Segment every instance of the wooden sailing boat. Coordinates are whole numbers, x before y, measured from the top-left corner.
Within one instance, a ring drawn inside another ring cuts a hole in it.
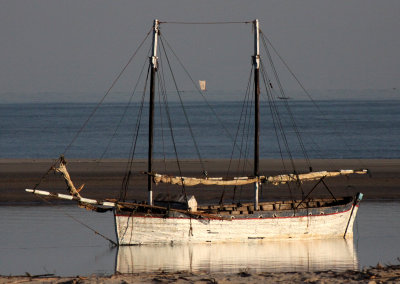
[[[153,147],[154,101],[156,74],[158,66],[157,48],[160,22],[156,19],[153,26],[152,53],[150,59],[150,94],[148,156],[148,202],[134,203],[123,200],[115,201],[90,199],[82,197],[69,176],[63,156],[54,168],[56,172],[61,173],[67,184],[69,195],[49,192],[36,189],[26,189],[26,191],[36,194],[77,201],[80,205],[92,210],[100,211],[114,210],[117,239],[119,245],[198,242],[245,242],[253,240],[284,239],[344,238],[353,236],[353,225],[362,193],[350,197],[310,200],[308,195],[301,200],[259,202],[259,188],[262,183],[275,185],[318,181],[314,188],[326,178],[354,174],[365,174],[368,170],[343,170],[285,174],[273,176],[264,176],[259,174],[259,115],[260,79],[260,32],[258,20],[253,21],[254,39],[254,53],[253,57],[254,75],[254,156],[253,175],[228,179],[210,177],[206,174],[202,177],[186,177],[155,173],[153,169]],[[254,201],[247,203],[204,205],[198,205],[195,197],[184,194],[181,199],[159,198],[155,202],[152,188],[154,183],[167,183],[185,187],[196,185],[209,185],[236,186],[254,184]]]

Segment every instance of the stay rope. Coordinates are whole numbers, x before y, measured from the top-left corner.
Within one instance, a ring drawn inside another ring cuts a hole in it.
[[[185,66],[182,61],[177,55],[174,50],[169,43],[167,39],[163,35],[163,41],[164,39],[166,45],[172,53],[192,83],[198,93],[211,111],[212,113],[218,121],[219,124],[222,129],[226,134],[231,141],[234,141],[234,138],[227,127],[226,127],[221,118],[207,99],[204,94],[199,87],[195,82],[193,78]],[[163,34],[165,35],[165,31]]]
[[[253,23],[253,21],[225,21],[227,22],[222,21],[206,22],[193,22],[167,21],[159,21],[159,24],[173,24],[192,25],[216,25],[235,24],[246,24]]]
[[[279,53],[270,40],[267,36],[263,34],[261,30],[260,29],[261,38],[267,42],[282,63],[295,80],[306,95],[320,114],[321,114],[324,120],[331,123],[331,120],[328,119],[326,115],[321,109],[317,103],[301,82],[296,75],[291,69],[287,63]],[[341,140],[348,150],[351,150],[351,148],[347,142],[344,138],[341,132],[336,129],[338,128],[333,125],[335,124],[330,124],[333,126],[335,135],[336,135],[341,138]],[[357,159],[360,165],[364,165],[363,161],[361,159]]]
[[[109,94],[120,78],[130,64],[149,36],[152,31],[152,29],[150,29],[147,34],[138,47],[131,56],[128,61],[122,69],[114,80],[111,85],[102,98],[93,110],[87,119],[81,127],[74,136],[62,154],[63,155],[65,155],[87,125],[104,101],[105,99]]]
[[[229,176],[230,170],[232,163],[235,150],[235,147],[238,142],[238,137],[239,135],[242,118],[246,109],[247,112],[246,103],[248,102],[248,98],[250,94],[251,79],[252,77],[253,72],[253,68],[251,68],[247,86],[245,96],[243,100],[242,105],[241,113],[237,127],[234,140],[234,144],[231,152],[230,159],[226,175],[227,178]],[[222,204],[224,195],[225,193],[225,187],[224,185],[223,190],[223,191],[220,198],[220,202],[218,203]],[[239,150],[240,156],[238,166],[239,167],[241,156],[242,158],[242,148],[240,148],[240,152]],[[234,188],[233,199],[233,203],[235,199],[236,189],[236,185]]]
[[[163,114],[162,110],[161,93],[165,92],[164,88],[163,90],[163,85],[164,85],[161,80],[160,76],[157,71],[158,85],[158,94],[159,92],[158,98],[159,108],[160,122],[161,134],[161,138],[163,151],[163,157],[164,171],[167,172],[167,168],[165,144],[164,131]]]
[[[174,133],[172,123],[167,97],[167,92],[166,94],[165,88],[163,88],[164,92],[162,93],[165,111],[167,118],[169,128],[175,156],[178,168],[179,174],[181,176],[182,176],[182,172],[181,165],[179,161],[178,151],[177,150]],[[187,193],[186,195],[186,190],[182,177],[182,191],[184,194],[185,200],[188,205]]]
[[[99,160],[99,162],[103,159],[109,148],[112,142],[116,136],[119,129],[124,119],[125,118],[129,108],[131,106],[133,98],[135,94],[141,78],[145,69],[146,63],[148,63],[148,58],[145,58],[144,62],[135,85],[132,92],[128,102],[125,107],[123,112],[111,138],[110,138],[108,143]],[[148,53],[148,57],[151,51],[151,49],[149,49]]]
[[[269,107],[270,109],[275,135],[277,142],[281,159],[283,170],[286,171],[286,164],[284,160],[282,146],[279,138],[279,134],[280,133],[285,145],[286,150],[288,153],[293,167],[295,166],[292,158],[290,150],[288,147],[288,142],[282,125],[278,108],[276,104],[276,100],[274,98],[272,94],[272,90],[271,85],[266,82],[270,82],[268,75],[262,61],[260,61],[261,65],[261,72],[264,84]],[[288,188],[291,200],[294,200],[292,193],[291,187],[290,183],[287,183]],[[279,128],[279,133],[278,132]]]
[[[75,221],[81,225],[85,227],[106,240],[113,246],[118,246],[118,244],[111,239],[107,237],[88,225],[70,214],[62,210],[60,206],[57,206],[52,203],[44,197],[36,194],[34,195],[36,196],[43,201],[48,204],[52,207],[56,208],[66,216],[70,218]]]
[[[131,145],[130,152],[129,161],[126,167],[125,174],[124,178],[122,182],[122,186],[120,194],[120,200],[121,200],[125,201],[129,184],[130,178],[132,171],[134,158],[140,129],[141,123],[141,119],[143,111],[145,97],[147,84],[149,78],[150,70],[150,65],[148,65],[147,73],[143,91],[142,96],[140,107],[138,112],[135,126],[133,134],[134,135],[134,139],[132,139],[132,143]]]
[[[290,117],[292,124],[293,129],[296,135],[304,156],[309,167],[311,170],[311,164],[301,136],[299,130],[295,121],[294,116],[289,105],[287,100],[283,100],[283,103]],[[275,67],[270,53],[264,37],[262,35],[261,38],[264,46],[267,57],[275,78],[276,83],[278,84],[279,90],[282,96],[285,97],[285,94]]]
[[[119,80],[122,75],[133,60],[136,55],[148,38],[152,31],[152,27],[147,33],[145,37],[141,42],[138,47],[133,53],[126,64],[124,66],[112,83],[104,95],[92,111],[86,120],[80,128],[73,137],[71,141],[62,153],[61,156],[64,156],[69,150],[79,136],[85,128],[94,115],[100,107],[113,88]],[[38,183],[34,186],[34,190],[35,189],[43,182],[59,160],[59,158],[54,161],[54,162],[49,169],[41,178]]]
[[[160,35],[160,39],[161,45],[163,49],[165,57],[167,61],[170,73],[172,77],[175,88],[178,95],[179,99],[185,118],[190,134],[196,150],[197,155],[201,164],[203,172],[205,172],[205,168],[203,160],[200,153],[199,148],[195,139],[195,138],[188,116],[182,98],[181,93],[179,89],[173,72],[171,66],[168,56],[166,52],[162,37]]]

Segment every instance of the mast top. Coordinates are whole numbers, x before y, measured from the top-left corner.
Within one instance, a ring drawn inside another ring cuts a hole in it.
[[[158,19],[154,19],[153,26],[153,28],[157,30],[158,33],[159,23],[160,23]]]
[[[159,20],[157,19],[155,19],[153,25],[153,34],[152,55],[150,59],[152,68],[155,68],[153,69],[157,70],[157,63],[158,59],[157,55],[157,51],[158,37],[157,39],[159,32]]]
[[[260,65],[260,61],[259,42],[259,23],[258,19],[256,19],[253,21],[254,33],[254,55],[253,59],[254,63],[254,67],[257,69],[259,69]]]

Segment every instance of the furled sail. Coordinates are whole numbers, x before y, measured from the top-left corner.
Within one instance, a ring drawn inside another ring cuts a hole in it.
[[[74,196],[78,198],[81,198],[79,192],[83,189],[84,185],[77,189],[74,185],[71,179],[68,171],[66,166],[66,162],[63,156],[62,155],[59,159],[58,166],[53,167],[53,170],[56,172],[61,173],[67,185],[70,195]]]
[[[153,175],[153,179],[156,184],[161,183],[176,184],[178,185],[193,186],[201,184],[206,185],[242,185],[254,183],[261,179],[261,176],[259,179],[254,177],[253,178],[249,177],[237,177],[229,180],[225,180],[221,177],[216,177],[212,178],[208,177],[202,178],[191,177],[175,176],[164,175],[155,173]]]
[[[350,169],[348,170],[326,171],[313,172],[301,174],[286,174],[274,176],[267,176],[253,177],[235,177],[232,179],[223,179],[222,177],[212,178],[208,177],[200,178],[193,177],[173,176],[162,174],[156,174],[158,173],[151,174],[155,183],[164,183],[182,185],[189,186],[193,186],[201,184],[206,185],[243,185],[255,183],[257,182],[268,183],[275,185],[285,184],[289,182],[295,182],[299,181],[301,182],[317,180],[327,177],[334,177],[343,175],[358,174],[365,174],[369,171],[365,169],[359,170],[354,170]]]
[[[265,181],[274,185],[285,184],[289,182],[292,182],[301,181],[299,182],[318,180],[322,178],[329,177],[334,177],[342,175],[357,174],[364,174],[368,173],[368,170],[364,169],[360,170],[350,170],[326,171],[313,172],[301,174],[287,174],[267,177]]]

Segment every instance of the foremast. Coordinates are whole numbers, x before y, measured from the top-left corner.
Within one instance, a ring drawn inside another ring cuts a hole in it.
[[[159,21],[155,18],[153,25],[153,32],[152,51],[152,55],[150,58],[151,71],[150,82],[150,98],[149,109],[149,129],[148,152],[148,172],[152,173],[153,149],[153,138],[154,130],[153,132],[154,126],[153,128],[154,120],[154,108],[155,86],[155,75],[157,71],[158,58],[157,57],[157,48],[159,28]],[[149,205],[153,205],[152,177],[148,174],[148,196],[149,202],[148,200]]]
[[[257,18],[253,23],[254,37],[254,52],[253,61],[254,69],[255,99],[255,118],[254,125],[255,123],[254,140],[254,177],[257,178],[259,177],[259,98],[260,94],[259,77],[260,60],[259,47],[259,22]],[[254,183],[254,210],[258,210],[259,196],[259,183],[258,181]]]

